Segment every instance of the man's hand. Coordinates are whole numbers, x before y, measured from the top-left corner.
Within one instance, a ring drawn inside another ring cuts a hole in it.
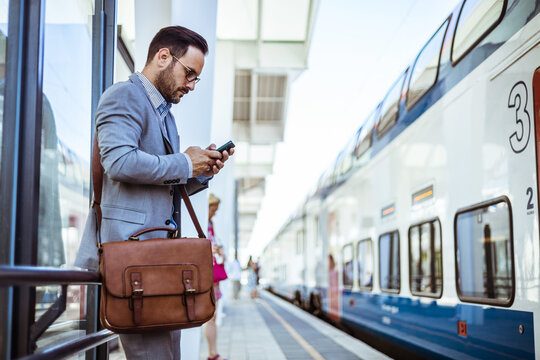
[[[208,151],[212,151],[212,153],[219,154],[219,155],[211,169],[204,173],[203,172],[203,176],[210,177],[216,174],[224,167],[224,163],[228,160],[229,156],[230,156],[234,153],[234,149],[232,149],[228,152],[224,150],[221,154],[218,152],[214,150],[216,150],[216,146],[215,144],[211,144],[205,149]]]
[[[201,174],[207,177],[210,177],[218,173],[224,165],[224,162],[234,153],[234,149],[231,149],[230,154],[226,151],[220,153],[216,151],[216,144],[212,144],[205,149],[201,149],[200,147],[194,146],[189,147],[185,152],[191,158],[193,169],[193,178]]]

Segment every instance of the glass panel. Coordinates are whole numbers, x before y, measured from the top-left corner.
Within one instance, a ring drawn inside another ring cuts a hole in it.
[[[411,293],[423,293],[431,296],[440,295],[442,288],[442,270],[441,245],[440,226],[438,221],[432,221],[426,223],[411,227],[409,237],[411,289]]]
[[[371,239],[359,241],[358,246],[358,283],[361,288],[372,288],[373,274],[373,256],[372,243]]]
[[[508,303],[513,297],[513,267],[510,214],[509,208],[506,202],[503,201],[480,208],[465,212],[457,215],[457,230],[456,234],[457,252],[458,290],[462,297],[475,298],[481,300],[491,299],[499,302]]]
[[[380,280],[381,290],[385,291],[398,292],[400,288],[399,247],[399,239],[398,232],[396,231],[391,233],[385,234],[380,237],[379,248]]]
[[[406,103],[408,108],[422,97],[424,93],[428,91],[436,82],[441,48],[448,21],[444,23],[430,40],[417,57],[410,80]]]
[[[398,117],[399,103],[401,97],[401,93],[404,79],[406,72],[404,72],[388,92],[382,104],[381,109],[381,116],[379,122],[377,126],[377,132],[379,136],[391,128],[391,127],[396,121]]]
[[[41,165],[38,238],[38,264],[44,266],[63,267],[72,268],[88,210],[89,198],[89,188],[91,117],[92,35],[92,19],[94,4],[92,0],[47,0],[45,10],[43,88],[43,120],[41,150]],[[70,322],[77,325],[79,320],[84,318],[80,287],[69,287],[67,297],[67,309],[55,323]],[[46,288],[37,291],[36,304],[36,317],[42,312],[58,294],[58,289],[54,290]],[[79,330],[57,333],[64,341],[81,336]],[[46,344],[54,343],[54,324],[41,338],[51,338]],[[74,308],[79,311],[69,311]]]
[[[352,287],[353,283],[353,245],[348,245],[343,248],[342,252],[343,258],[343,277],[342,282],[345,287]]]
[[[66,309],[49,329],[38,339],[37,344],[38,349],[43,349],[64,343],[68,340],[84,336],[86,333],[84,326],[81,326],[79,319],[84,319],[86,316],[86,307],[85,303],[87,286],[82,285],[67,286],[67,293],[66,298],[67,304]],[[37,319],[47,311],[55,302],[60,301],[62,294],[62,286],[44,286],[42,287],[36,287],[36,311],[35,315]],[[85,359],[85,353],[81,353],[77,355],[69,358],[71,359]]]
[[[2,137],[4,110],[4,99],[6,79],[6,43],[8,31],[8,0],[0,0],[0,160],[1,158],[1,151],[3,147],[2,142]],[[8,337],[3,335],[10,331],[9,325],[9,315],[6,311],[10,303],[10,288],[6,287],[0,287],[0,335],[0,358],[7,356],[5,349],[9,348],[7,343]],[[5,264],[9,263],[9,251],[0,251],[0,264]],[[6,250],[9,239],[1,239],[0,243]]]
[[[456,61],[462,57],[478,40],[485,36],[487,32],[493,24],[497,22],[503,10],[504,0],[469,0],[464,3],[457,26],[453,45],[452,60]]]
[[[4,107],[4,99],[6,79],[6,48],[7,44],[8,22],[8,0],[0,0],[0,157],[2,146],[1,142],[2,140],[3,119]]]

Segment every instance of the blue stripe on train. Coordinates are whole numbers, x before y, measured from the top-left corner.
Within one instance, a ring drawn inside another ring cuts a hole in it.
[[[508,309],[460,303],[454,306],[438,305],[436,300],[399,297],[400,296],[343,291],[341,306],[343,322],[351,326],[374,332],[392,342],[428,356],[446,356],[450,358],[464,358],[469,357],[491,359],[534,359],[534,336],[533,313]],[[467,337],[458,335],[458,321],[464,321],[467,325]],[[520,335],[520,324],[524,331]]]
[[[476,358],[493,359],[535,359],[533,313],[482,305],[459,303],[453,306],[439,305],[435,299],[423,298],[409,298],[388,294],[376,294],[343,290],[341,294],[341,321],[351,327],[370,332],[397,345],[428,357],[444,357],[456,359]],[[292,285],[273,289],[292,300],[296,291],[301,291],[303,300],[308,302],[309,294],[320,294],[323,311],[328,315],[329,307],[328,289],[321,287],[313,288]],[[458,321],[464,321],[467,325],[467,337],[458,335]],[[520,324],[524,331],[520,335]]]

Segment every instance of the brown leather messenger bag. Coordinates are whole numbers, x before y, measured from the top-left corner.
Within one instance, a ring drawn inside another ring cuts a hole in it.
[[[100,259],[100,272],[102,280],[100,314],[101,325],[115,333],[139,333],[182,329],[200,326],[212,318],[215,310],[215,300],[213,290],[213,264],[211,244],[204,234],[196,216],[184,185],[179,190],[200,238],[158,238],[139,241],[139,236],[150,231],[171,231],[171,228],[161,227],[145,229],[128,238],[101,244],[101,237],[97,236],[96,243]],[[99,149],[95,140],[94,145],[93,166],[94,200],[92,204],[97,217],[98,231],[101,225],[101,211],[100,207],[103,171],[100,161]]]

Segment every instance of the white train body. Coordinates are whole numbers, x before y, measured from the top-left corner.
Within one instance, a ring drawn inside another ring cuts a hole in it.
[[[410,102],[412,88],[435,68],[428,68],[415,79],[416,64],[420,64],[422,52],[387,95],[387,100],[397,93],[396,120],[386,123],[389,106],[383,101],[322,178],[318,188],[289,220],[266,249],[262,259],[264,275],[274,291],[315,312],[320,312],[364,335],[369,334],[420,356],[459,358],[540,358],[540,250],[538,198],[540,121],[540,20],[538,1],[467,0],[460,4],[422,51],[440,37],[442,44],[435,83]],[[460,21],[468,16],[474,24],[476,9],[490,11],[501,6],[501,16],[479,40],[455,59]]]

